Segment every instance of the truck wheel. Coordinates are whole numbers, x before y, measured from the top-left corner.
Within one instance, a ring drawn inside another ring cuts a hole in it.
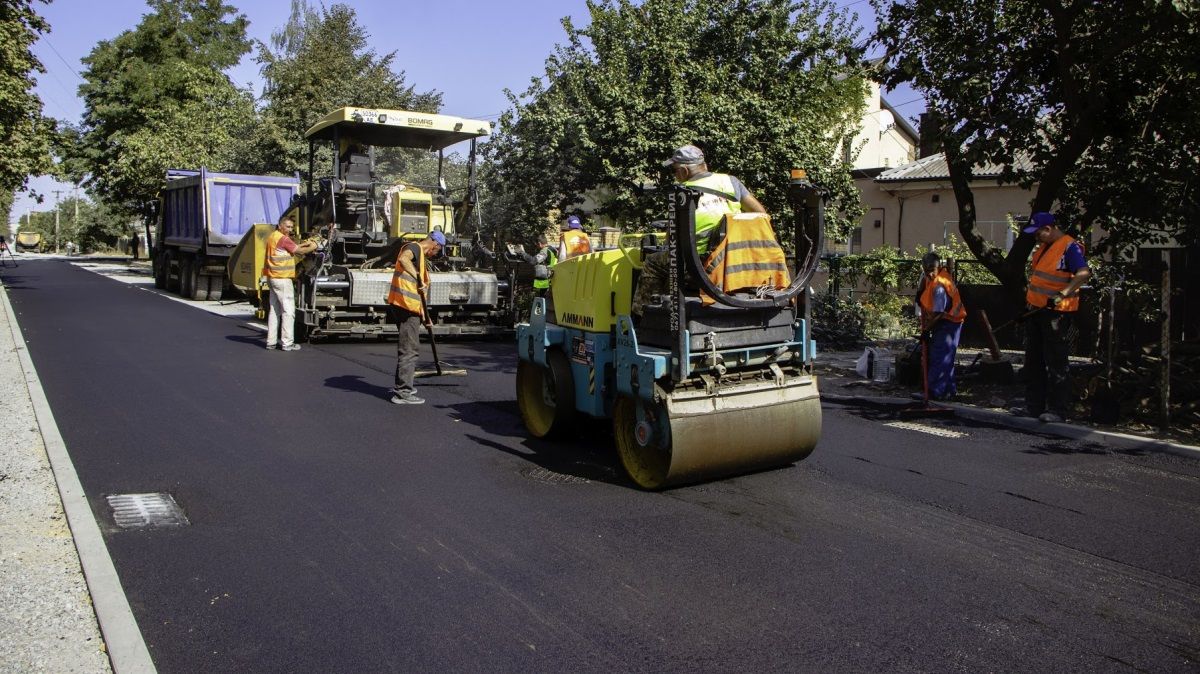
[[[188,266],[186,278],[191,290],[184,295],[189,299],[203,301],[208,299],[208,288],[209,278],[200,274],[202,263],[202,259],[195,257],[190,259]]]
[[[155,255],[153,267],[154,275],[154,284],[157,289],[164,289],[167,284],[167,277],[168,267],[165,250]]]
[[[177,256],[171,251],[166,251],[163,256],[163,261],[165,281],[165,289],[170,292],[179,293],[182,274],[177,261]]]
[[[191,299],[195,285],[192,273],[192,259],[189,255],[183,254],[178,265],[180,280],[179,294],[186,299]]]
[[[224,286],[224,275],[220,276],[211,276],[207,277],[209,283],[208,284],[207,299],[210,301],[219,301],[222,299]]]

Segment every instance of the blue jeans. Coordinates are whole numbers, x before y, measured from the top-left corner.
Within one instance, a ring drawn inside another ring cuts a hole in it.
[[[943,399],[957,393],[956,385],[954,377],[955,357],[963,324],[940,319],[934,327],[928,346],[928,376],[929,398],[934,399]]]

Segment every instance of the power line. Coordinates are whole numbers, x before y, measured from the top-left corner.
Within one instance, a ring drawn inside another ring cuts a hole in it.
[[[58,51],[44,34],[40,39],[45,42],[55,54],[81,82],[86,82],[74,69],[71,65]]]

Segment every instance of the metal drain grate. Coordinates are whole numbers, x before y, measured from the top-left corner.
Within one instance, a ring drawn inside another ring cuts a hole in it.
[[[142,493],[133,494],[110,495],[105,498],[113,512],[113,518],[117,526],[123,529],[134,529],[138,528],[184,526],[189,523],[181,508],[169,493]]]
[[[885,426],[907,430],[915,431],[946,438],[958,438],[967,437],[967,433],[911,422],[896,421],[885,423]]]

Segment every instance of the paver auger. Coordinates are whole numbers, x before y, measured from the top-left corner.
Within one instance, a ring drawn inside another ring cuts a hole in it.
[[[537,438],[554,438],[573,429],[580,414],[611,419],[620,460],[632,480],[642,488],[653,489],[789,464],[810,455],[820,437],[821,409],[812,363],[816,347],[810,336],[807,285],[815,270],[822,242],[824,193],[795,170],[789,192],[796,217],[790,232],[796,254],[789,261],[794,274],[787,288],[725,293],[707,277],[695,246],[695,209],[700,193],[687,187],[672,186],[667,246],[670,272],[667,292],[660,303],[646,305],[638,323],[629,315],[633,290],[644,257],[662,247],[627,243],[643,235],[626,235],[620,247],[568,259],[555,267],[551,302],[535,298],[529,322],[517,325],[519,359],[516,384],[518,403],[526,429]],[[716,302],[702,302],[701,292]]]

